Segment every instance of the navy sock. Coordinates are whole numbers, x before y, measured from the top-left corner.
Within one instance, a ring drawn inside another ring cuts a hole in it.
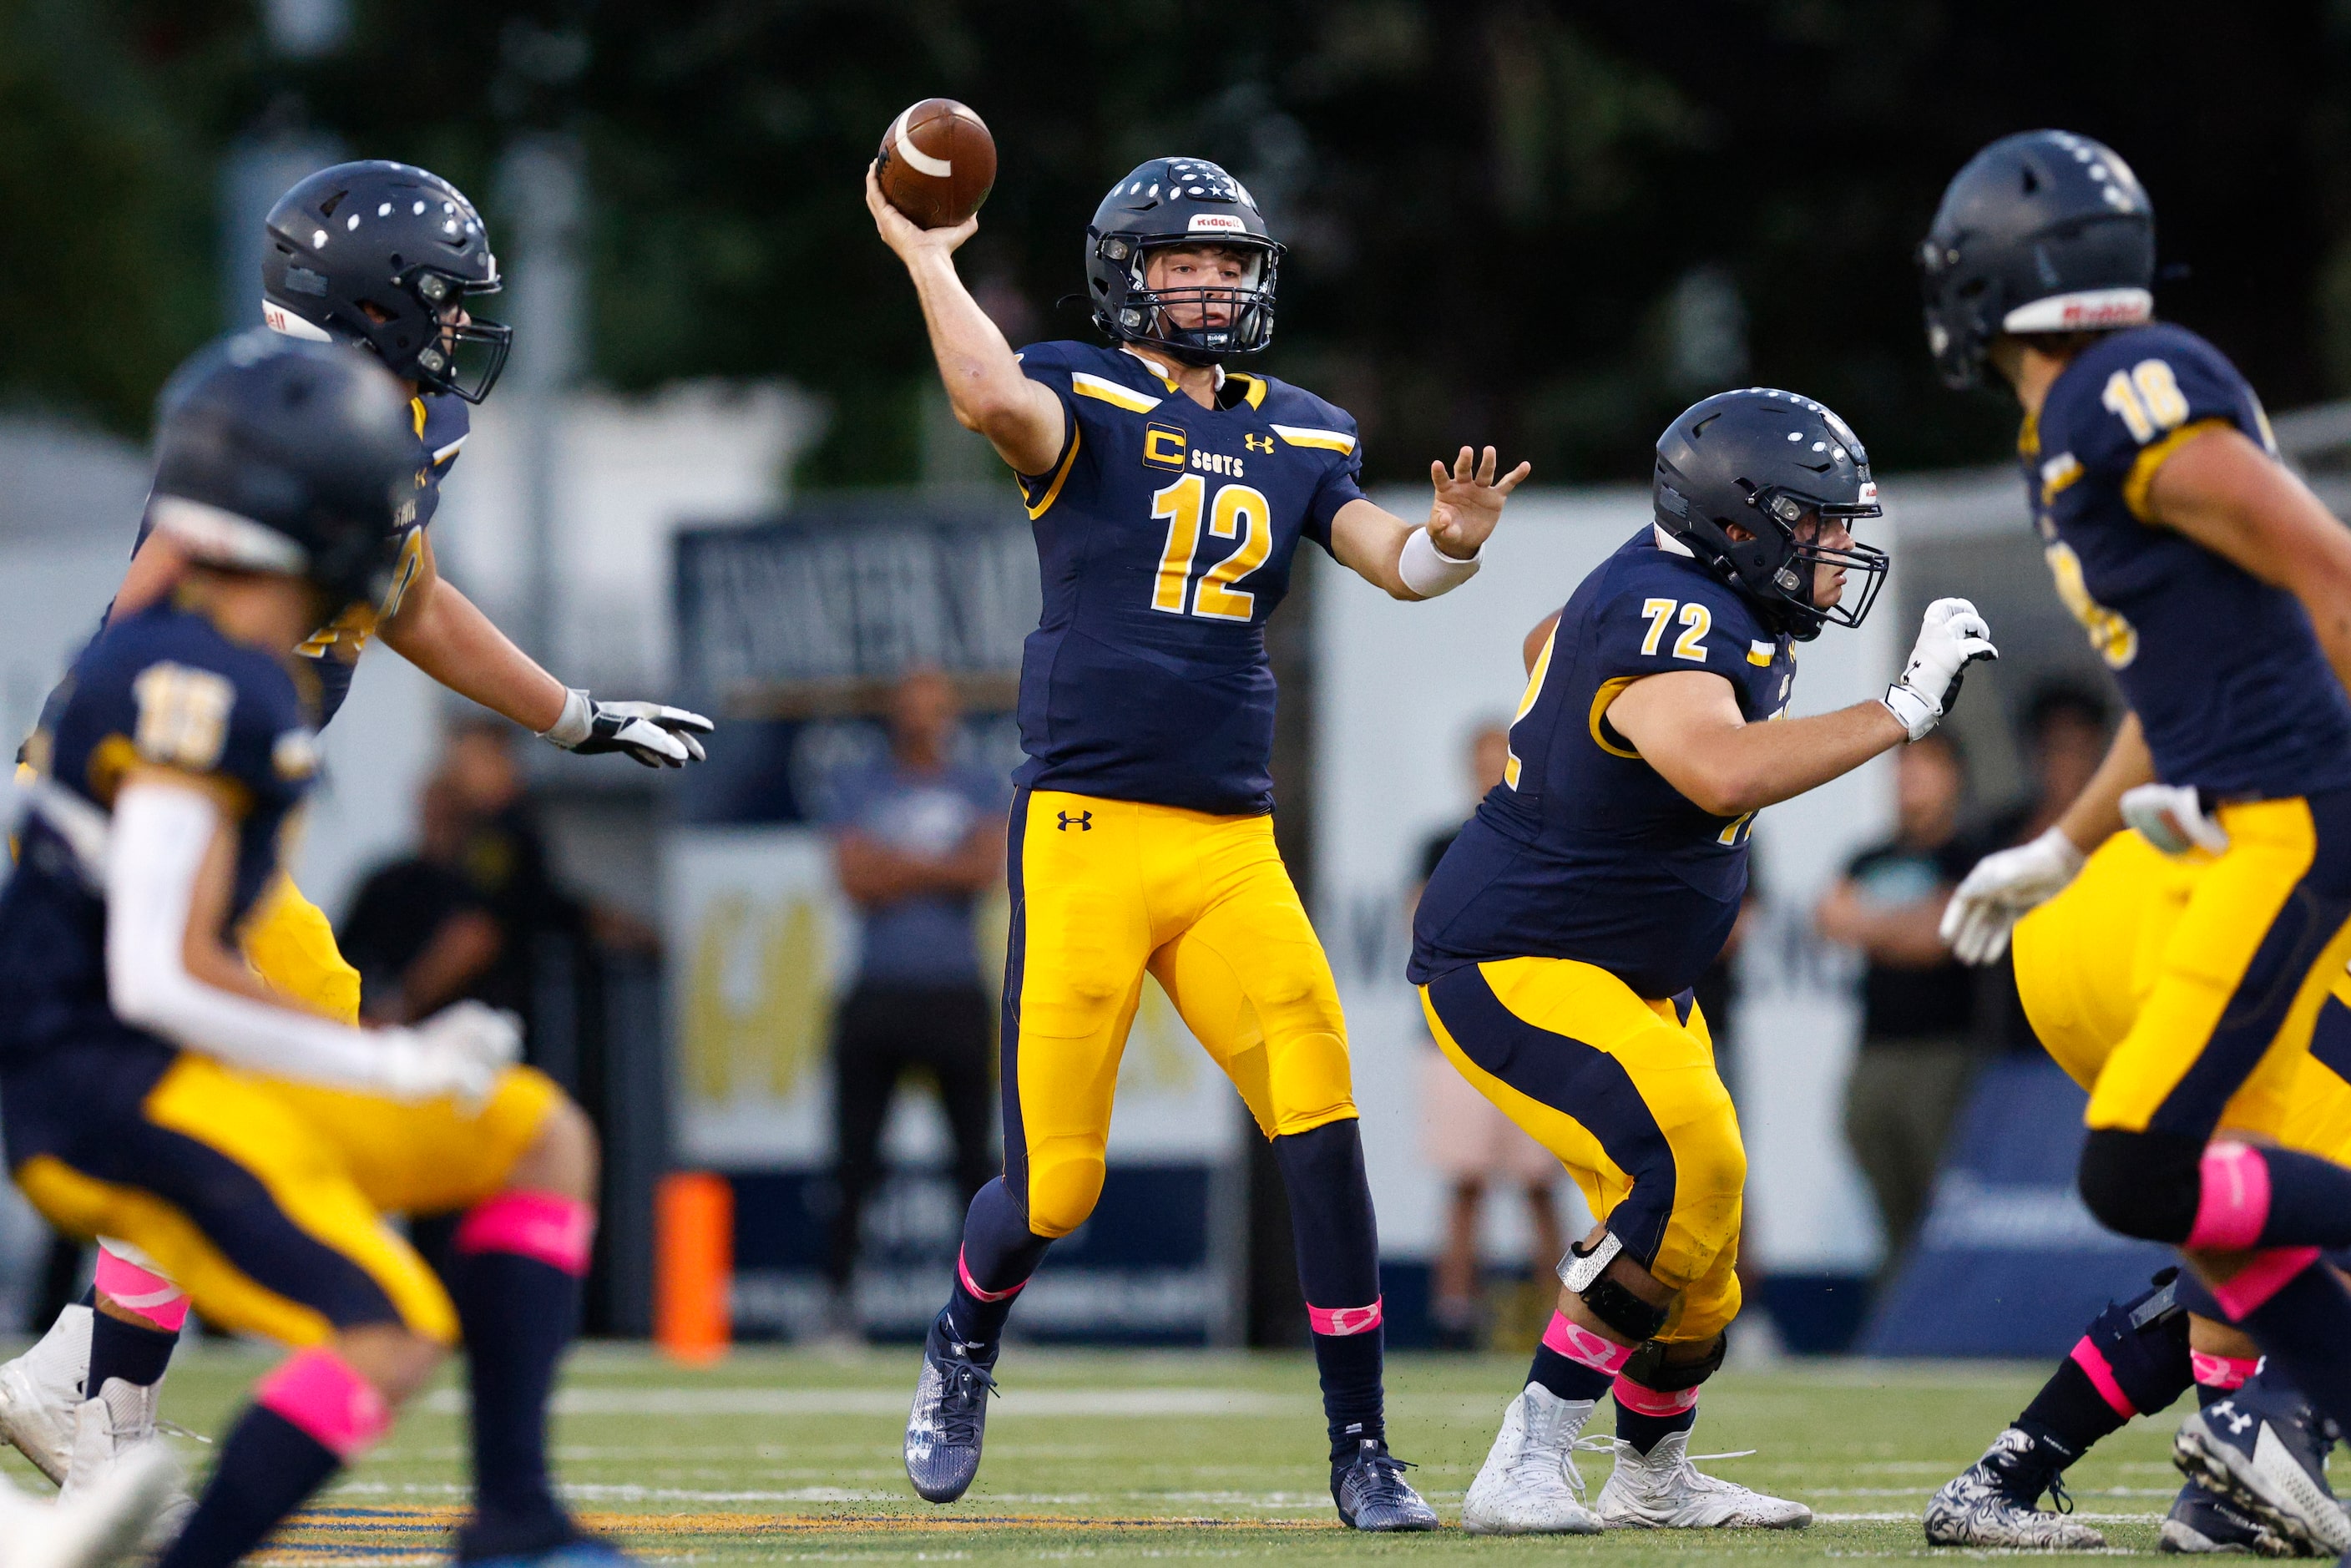
[[[546,1408],[559,1364],[579,1326],[582,1284],[580,1276],[546,1261],[508,1250],[459,1251],[453,1258],[449,1281],[467,1346],[471,1434],[476,1481],[476,1509],[459,1539],[460,1559],[528,1553],[550,1549],[577,1533],[552,1496],[546,1450]]]
[[[1647,1415],[1629,1409],[1620,1399],[1616,1411],[1615,1435],[1643,1455],[1649,1453],[1663,1437],[1677,1432],[1687,1432],[1694,1427],[1698,1413],[1695,1406],[1676,1415],[1663,1416]]]
[[[2127,1424],[2128,1416],[2117,1412],[2101,1395],[2079,1364],[2068,1358],[2058,1369],[2011,1425],[2032,1436],[2060,1470],[2076,1459],[2093,1445]]]
[[[1350,1456],[1364,1439],[1384,1440],[1383,1381],[1384,1333],[1376,1231],[1357,1121],[1353,1116],[1301,1133],[1275,1137],[1271,1147],[1288,1195],[1301,1291],[1308,1306],[1332,1456]]]
[[[2342,1349],[2351,1343],[2351,1295],[2330,1269],[2314,1262],[2239,1320],[2239,1325],[2255,1340],[2264,1353],[2267,1364],[2301,1390],[2312,1405],[2344,1428],[2351,1431],[2351,1359],[2345,1358]]]
[[[77,1301],[76,1304],[94,1310],[96,1306],[97,1297],[95,1283],[86,1288]]]
[[[2071,1354],[2013,1424],[2036,1438],[2060,1469],[2139,1413],[2153,1415],[2168,1407],[2193,1382],[2186,1312],[2178,1302],[2179,1270],[2158,1273],[2149,1290],[2120,1303],[2110,1302],[2091,1322]]]
[[[141,1386],[152,1386],[163,1378],[180,1336],[177,1332],[127,1322],[99,1311],[93,1316],[90,1356],[84,1384],[84,1398],[99,1396],[107,1381],[112,1378]]]
[[[2314,1155],[2283,1148],[2265,1147],[2259,1152],[2269,1175],[2269,1202],[2258,1245],[2266,1248],[2304,1245],[2335,1248],[2351,1247],[2351,1169]]]
[[[1546,1343],[1539,1343],[1528,1375],[1528,1383],[1540,1385],[1562,1400],[1597,1400],[1610,1390],[1614,1375],[1567,1357]]]
[[[271,1531],[342,1467],[331,1450],[274,1411],[249,1406],[223,1444],[214,1475],[182,1533],[156,1564],[156,1568],[230,1568],[256,1548]]]
[[[1000,1338],[1019,1291],[1037,1269],[1051,1241],[1030,1231],[1027,1213],[1000,1176],[980,1187],[967,1208],[955,1285],[946,1312],[948,1332],[958,1343],[992,1349]]]

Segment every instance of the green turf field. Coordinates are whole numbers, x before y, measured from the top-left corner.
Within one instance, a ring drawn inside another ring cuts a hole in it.
[[[715,1370],[684,1370],[632,1349],[587,1347],[574,1356],[559,1410],[558,1465],[573,1506],[654,1561],[677,1563],[1127,1561],[1329,1562],[1371,1557],[1510,1564],[1583,1560],[1642,1565],[1705,1558],[1829,1559],[1962,1555],[1928,1552],[1915,1520],[1929,1491],[1972,1458],[2029,1396],[2043,1369],[1985,1364],[1802,1364],[1726,1373],[1708,1385],[1695,1448],[1759,1450],[1708,1468],[1812,1504],[1819,1521],[1804,1533],[1625,1534],[1570,1540],[1362,1536],[1339,1529],[1327,1498],[1321,1418],[1307,1356],[1048,1352],[1016,1346],[1007,1352],[982,1479],[961,1504],[937,1510],[911,1498],[897,1457],[914,1353],[742,1353]],[[462,1405],[445,1383],[266,1560],[287,1564],[431,1563],[464,1491]],[[1525,1364],[1521,1359],[1396,1355],[1390,1359],[1391,1438],[1449,1525]],[[2166,1459],[2170,1421],[2139,1420],[2074,1469],[2078,1508],[2120,1548],[2148,1552],[2177,1479]],[[174,1366],[164,1415],[195,1431],[215,1431],[267,1356],[199,1346]],[[1596,1488],[1608,1461],[1594,1456],[1585,1472]],[[11,1452],[10,1474],[32,1477]]]

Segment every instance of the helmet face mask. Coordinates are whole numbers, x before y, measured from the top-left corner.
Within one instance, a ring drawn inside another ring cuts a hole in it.
[[[1260,351],[1272,341],[1279,267],[1284,247],[1272,239],[1246,189],[1219,167],[1198,159],[1154,159],[1121,180],[1101,204],[1086,234],[1089,296],[1097,327],[1113,339],[1157,350],[1185,363],[1206,366],[1233,355]],[[1164,251],[1213,246],[1229,249],[1244,257],[1245,277],[1237,282],[1152,288],[1148,280],[1152,257]]]
[[[265,221],[269,247],[263,263],[265,323],[291,337],[343,340],[368,348],[396,375],[477,404],[487,397],[506,365],[513,329],[498,322],[458,320],[469,298],[498,292],[502,282],[484,224],[465,195],[441,178],[409,165],[378,161],[335,165],[307,177],[280,198]]]
[[[1789,392],[1754,388],[1703,399],[1671,423],[1657,444],[1653,497],[1656,526],[1750,602],[1767,627],[1807,642],[1827,624],[1859,626],[1876,603],[1890,565],[1885,550],[1852,539],[1852,525],[1883,515],[1865,450],[1845,423],[1823,405]],[[1816,598],[1823,573],[1840,570],[1847,577],[1840,600],[1823,607]]]

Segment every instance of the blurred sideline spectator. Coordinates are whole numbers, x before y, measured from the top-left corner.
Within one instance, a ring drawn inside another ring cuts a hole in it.
[[[1938,925],[1948,897],[1975,861],[1975,845],[1960,837],[1959,821],[1966,783],[1964,760],[1953,737],[1938,729],[1897,752],[1896,830],[1893,839],[1857,854],[1817,905],[1815,922],[1823,936],[1859,949],[1865,957],[1863,1036],[1846,1087],[1844,1122],[1850,1147],[1876,1197],[1886,1237],[1885,1277],[1908,1246],[1923,1216],[1945,1143],[1980,1057],[1975,980],[1939,938]]]
[[[2086,785],[2104,757],[2111,737],[2111,708],[2105,699],[2086,687],[2061,682],[2038,686],[2026,706],[2022,740],[2033,779],[2033,792],[2026,800],[1993,816],[1980,836],[1979,853],[2027,842],[2051,827]],[[1994,1039],[2006,1051],[2038,1053],[2042,1047],[2026,1019],[2016,991],[2011,950],[1979,973],[1980,997]]]
[[[993,1019],[981,975],[975,920],[979,897],[998,884],[1005,871],[1008,788],[997,773],[957,761],[960,703],[947,677],[932,669],[904,674],[891,695],[889,754],[874,762],[847,770],[832,781],[830,820],[841,889],[861,912],[862,936],[858,976],[837,1012],[834,1035],[836,1168],[839,1205],[833,1218],[827,1269],[837,1333],[854,1333],[850,1292],[859,1256],[862,1210],[882,1176],[881,1138],[897,1083],[910,1071],[927,1071],[938,1090],[954,1144],[954,1180],[966,1202],[996,1173],[991,1144]]]
[[[339,939],[345,956],[361,974],[363,1015],[371,1022],[413,1022],[465,996],[502,952],[506,935],[463,870],[461,857],[467,827],[460,794],[446,778],[434,778],[419,795],[419,851],[413,856],[388,863],[369,875],[356,894]]]
[[[1449,1183],[1444,1237],[1433,1272],[1431,1310],[1439,1348],[1460,1350],[1482,1349],[1486,1313],[1480,1299],[1479,1256],[1481,1209],[1489,1185],[1515,1186],[1524,1193],[1531,1235],[1531,1278],[1540,1286],[1547,1282],[1564,1248],[1553,1193],[1562,1172],[1560,1163],[1468,1082],[1431,1040],[1421,1065],[1420,1097],[1423,1149],[1432,1166]],[[1471,736],[1467,762],[1478,800],[1501,781],[1508,756],[1508,729],[1500,723],[1488,723]],[[1432,835],[1424,846],[1413,902],[1459,831],[1454,827]]]

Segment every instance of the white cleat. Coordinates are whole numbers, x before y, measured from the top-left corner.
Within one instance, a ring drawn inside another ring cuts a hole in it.
[[[102,1568],[139,1551],[181,1483],[178,1465],[162,1446],[150,1444],[131,1455],[101,1481],[56,1503],[37,1502],[0,1481],[0,1568]]]
[[[70,1467],[58,1498],[61,1507],[108,1490],[124,1471],[146,1463],[148,1455],[165,1452],[156,1424],[157,1388],[109,1378],[100,1397],[83,1401],[76,1410],[76,1432]],[[157,1511],[149,1544],[162,1546],[176,1536],[194,1503],[177,1479],[175,1470],[169,1494]]]
[[[1465,1500],[1460,1524],[1469,1534],[1596,1533],[1603,1528],[1601,1519],[1584,1505],[1584,1485],[1572,1458],[1581,1431],[1595,1409],[1594,1400],[1566,1401],[1538,1384],[1531,1384],[1506,1408],[1499,1431]]]
[[[81,1400],[81,1385],[89,1362],[93,1309],[75,1302],[65,1308],[44,1337],[24,1354],[0,1366],[0,1437],[15,1447],[52,1481],[62,1484],[68,1472],[75,1432],[75,1412]]]
[[[1812,1510],[1801,1503],[1774,1498],[1697,1470],[1687,1453],[1688,1431],[1667,1434],[1645,1457],[1622,1438],[1614,1441],[1615,1467],[1598,1498],[1595,1511],[1605,1528],[1709,1529],[1718,1528],[1798,1529],[1812,1523]]]

